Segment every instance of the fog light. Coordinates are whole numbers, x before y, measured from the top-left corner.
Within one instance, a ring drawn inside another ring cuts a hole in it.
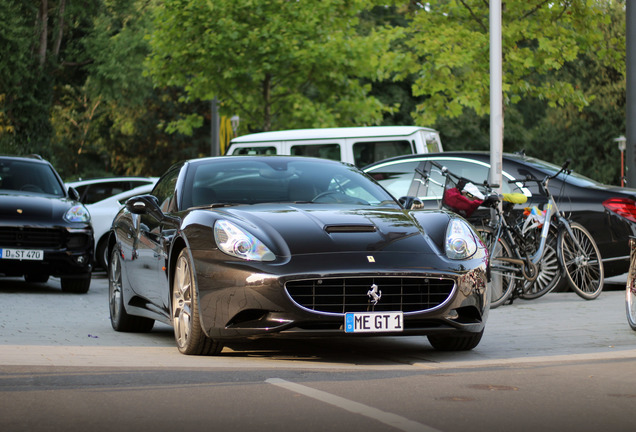
[[[79,255],[81,256],[77,256],[75,259],[78,264],[83,265],[86,263],[86,257],[83,255]]]

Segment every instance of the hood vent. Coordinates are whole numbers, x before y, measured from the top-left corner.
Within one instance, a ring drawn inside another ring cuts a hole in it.
[[[355,233],[376,232],[377,228],[373,225],[361,225],[355,224],[357,225],[329,225],[325,226],[325,231],[330,234],[333,233]]]

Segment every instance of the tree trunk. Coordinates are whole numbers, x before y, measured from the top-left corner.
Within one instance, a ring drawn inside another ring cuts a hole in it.
[[[264,112],[263,127],[263,131],[269,131],[271,128],[271,109],[270,105],[271,91],[271,75],[267,73],[263,82],[263,90],[262,92],[263,96]]]
[[[60,0],[60,3],[58,13],[58,30],[56,38],[54,45],[54,55],[57,59],[60,49],[63,36],[64,24],[64,18],[65,6],[66,0]]]
[[[43,67],[46,60],[47,43],[48,25],[48,0],[41,0],[38,21],[37,25],[39,33],[39,45],[38,54],[40,67]]]

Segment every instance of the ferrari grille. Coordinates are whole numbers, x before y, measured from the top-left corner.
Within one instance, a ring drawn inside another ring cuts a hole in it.
[[[329,313],[361,312],[366,311],[394,311],[413,312],[424,311],[435,308],[445,302],[452,293],[455,283],[450,279],[407,277],[353,277],[349,278],[330,278],[290,281],[285,284],[285,289],[292,300],[302,307],[318,312]],[[373,289],[376,285],[375,294],[380,296],[377,303],[373,306]]]
[[[64,230],[56,229],[30,228],[3,228],[0,228],[0,245],[3,247],[24,247],[28,248],[32,247],[45,248],[61,248],[64,240]]]

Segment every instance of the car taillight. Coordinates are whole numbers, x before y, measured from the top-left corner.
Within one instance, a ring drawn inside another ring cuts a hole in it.
[[[604,201],[603,206],[607,209],[633,222],[636,222],[636,201],[626,198],[611,198]]]

